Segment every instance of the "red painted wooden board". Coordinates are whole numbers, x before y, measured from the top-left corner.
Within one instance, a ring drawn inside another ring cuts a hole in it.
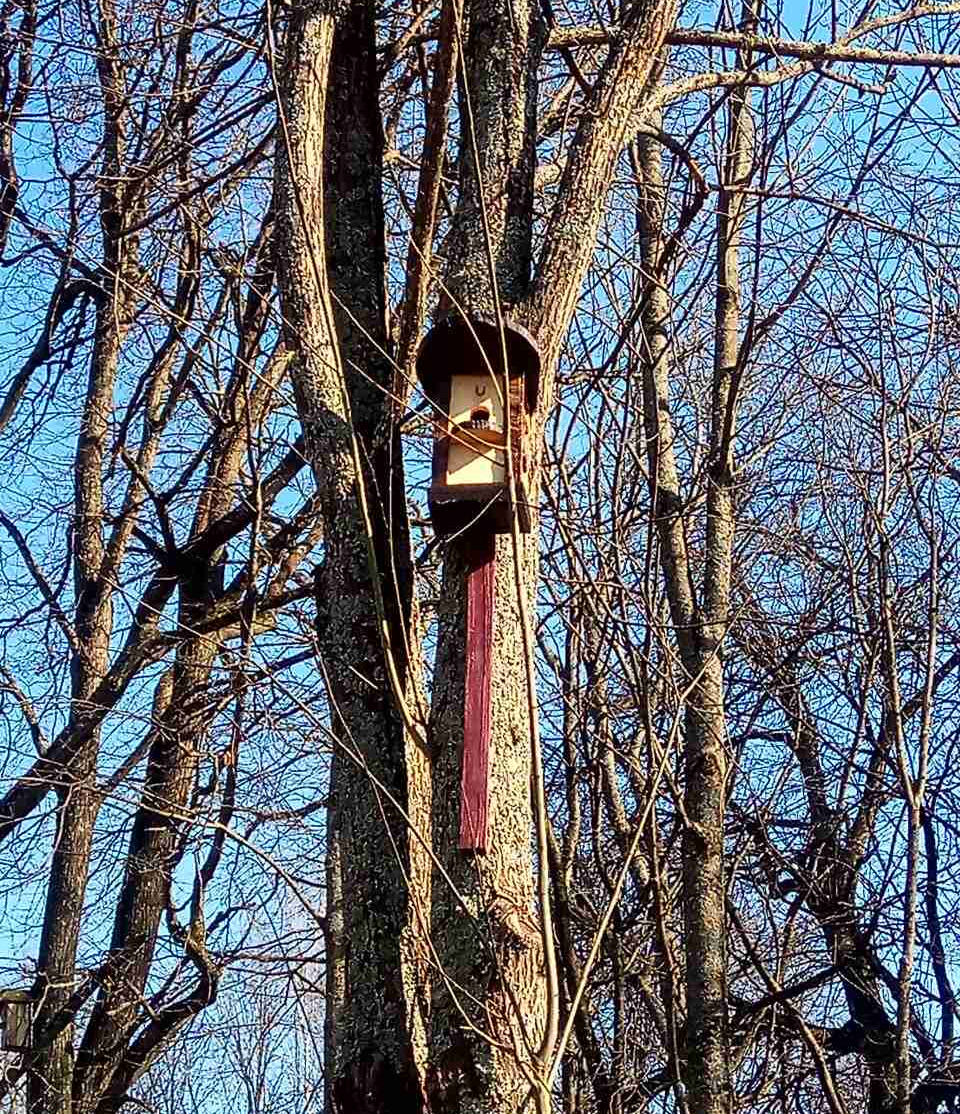
[[[464,734],[462,762],[459,847],[461,851],[485,852],[487,848],[489,805],[489,783],[495,575],[495,537],[488,535],[473,542],[467,582],[467,593]]]

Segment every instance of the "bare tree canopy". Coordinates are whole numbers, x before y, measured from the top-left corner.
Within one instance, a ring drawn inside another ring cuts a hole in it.
[[[939,1114],[960,1105],[955,948],[960,948],[960,598],[954,584],[960,523],[960,3],[679,4],[679,0],[440,0],[436,3],[10,0],[0,5],[0,703],[0,1007],[4,1020],[0,1104],[38,1114],[246,1110],[253,1114],[635,1114]],[[479,322],[504,373],[501,509],[434,530],[427,498],[434,438],[453,403],[417,383],[417,351],[441,320],[461,345],[433,375],[462,373]],[[462,840],[465,716],[483,715],[484,829],[478,845]],[[488,657],[478,666],[472,632],[482,605]]]

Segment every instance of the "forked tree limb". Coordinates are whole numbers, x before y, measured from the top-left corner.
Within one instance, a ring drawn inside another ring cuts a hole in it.
[[[854,46],[853,41],[866,35],[917,19],[960,13],[960,3],[953,1],[945,4],[922,4],[895,15],[865,22],[832,43],[782,38],[777,36],[704,28],[674,28],[666,34],[665,44],[669,46],[691,46],[712,49],[731,49],[782,58],[791,58],[820,63],[837,62],[898,66],[954,68],[960,67],[960,54],[925,51],[892,50]],[[605,45],[621,32],[619,27],[582,26],[552,29],[546,49],[560,51],[576,47]]]

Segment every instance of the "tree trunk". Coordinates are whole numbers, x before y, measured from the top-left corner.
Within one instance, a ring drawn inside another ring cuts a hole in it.
[[[531,712],[527,706],[523,642],[511,536],[497,537],[495,560],[488,851],[477,858],[458,850],[458,807],[464,732],[467,576],[471,557],[470,540],[446,545],[430,731],[434,785],[433,835],[435,852],[443,872],[434,874],[431,931],[439,972],[434,977],[428,1088],[431,1114],[519,1111],[528,1101],[545,1020],[543,955],[535,910],[531,848]],[[545,35],[536,6],[525,1],[468,3],[459,33],[462,40],[460,181],[444,303],[493,318],[527,296],[530,275],[536,93],[536,70]],[[535,534],[522,540],[522,607],[531,608],[536,568]]]
[[[107,567],[110,556],[105,540],[103,472],[120,350],[135,300],[130,271],[136,264],[136,242],[123,237],[124,203],[121,187],[124,146],[123,76],[115,52],[115,17],[109,0],[100,6],[100,28],[105,44],[98,66],[104,111],[103,184],[99,195],[105,289],[98,301],[96,327],[82,421],[74,458],[74,506],[73,553],[76,644],[71,657],[71,727],[81,723],[94,704],[97,687],[107,673],[113,621],[112,593]],[[75,989],[76,963],[95,823],[101,802],[96,786],[96,764],[100,741],[99,730],[94,728],[74,762],[63,770],[57,784],[57,826],[38,959],[38,986],[41,1002],[35,1021],[35,1050],[29,1058],[29,1108],[36,1114],[63,1114],[70,1110],[73,1063],[73,1023],[60,1015]]]
[[[405,812],[411,804],[421,826],[426,815],[426,768],[401,708],[415,687],[410,670],[411,574],[403,473],[385,325],[381,134],[372,4],[359,0],[338,5],[313,4],[295,11],[288,33],[277,177],[280,282],[287,343],[298,355],[293,374],[299,410],[323,511],[325,557],[316,579],[319,657],[328,692],[335,740],[328,831],[339,860],[332,922],[343,937],[330,940],[327,1066],[331,1109],[345,1114],[420,1111],[422,1104],[421,1066],[424,1058],[417,946],[413,939],[415,908],[424,901],[422,854],[407,827]]]
[[[99,973],[99,994],[78,1053],[73,1082],[74,1114],[102,1109],[101,1103],[122,1103],[127,1088],[120,1083],[143,1068],[130,1055],[134,1031],[142,1021],[141,1007],[179,853],[185,816],[189,813],[208,730],[219,708],[209,689],[213,668],[221,649],[217,637],[203,635],[186,640],[178,649],[163,707],[156,709],[156,725],[151,734],[143,794],[133,823],[108,956]],[[207,473],[190,534],[192,542],[230,509],[246,455],[248,426],[257,429],[274,405],[281,364],[277,361],[248,392],[248,367],[241,347],[228,391],[234,421],[226,425],[212,448]],[[195,559],[179,578],[179,623],[185,631],[200,631],[216,599],[223,593],[223,553],[220,549]],[[246,304],[241,341],[254,347],[266,321],[266,296],[273,281],[273,267],[264,258]],[[238,739],[220,774],[227,781],[236,774]],[[271,251],[268,235],[261,237],[261,256]],[[249,636],[249,614],[240,619]]]
[[[735,528],[733,439],[739,380],[739,333],[740,311],[738,250],[745,195],[735,189],[749,170],[752,151],[749,105],[743,92],[731,95],[723,189],[718,208],[718,275],[704,563],[700,596],[695,589],[695,572],[687,546],[683,504],[669,412],[669,304],[662,258],[663,186],[659,152],[651,141],[640,144],[640,171],[645,184],[645,200],[640,216],[648,284],[642,295],[647,349],[644,371],[644,421],[649,473],[662,570],[683,669],[684,697],[684,790],[683,899],[687,1013],[684,1077],[690,1109],[696,1114],[726,1114],[732,1105],[727,1019],[724,839],[728,768],[722,649],[729,621],[732,548]]]

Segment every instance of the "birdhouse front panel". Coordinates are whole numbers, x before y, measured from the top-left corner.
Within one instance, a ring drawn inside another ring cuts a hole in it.
[[[504,390],[502,377],[489,375],[485,371],[475,374],[454,374],[451,379],[450,420],[455,425],[471,424],[504,434]]]
[[[452,375],[449,419],[445,433],[449,440],[447,454],[445,483],[452,485],[504,484],[506,480],[505,465],[504,394],[502,379],[481,373],[473,375]]]

